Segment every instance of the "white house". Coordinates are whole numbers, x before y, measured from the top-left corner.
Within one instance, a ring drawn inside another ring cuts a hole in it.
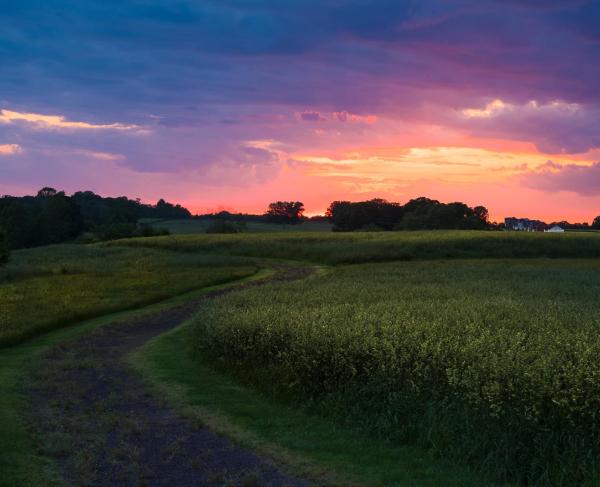
[[[565,231],[563,228],[557,225],[545,230],[544,231],[548,233],[561,233]]]

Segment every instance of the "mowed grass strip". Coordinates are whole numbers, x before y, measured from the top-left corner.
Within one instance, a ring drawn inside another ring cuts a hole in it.
[[[246,259],[220,257],[215,255],[183,254],[156,249],[73,245],[58,245],[14,252],[7,266],[0,268],[0,347],[15,344],[42,332],[87,318],[150,303],[194,289],[227,282],[251,275],[256,271],[256,266]]]
[[[308,410],[397,444],[419,444],[437,455],[462,462],[501,481],[516,481],[534,485],[598,485],[600,481],[600,430],[597,418],[600,402],[600,261],[539,259],[527,261],[438,261],[377,264],[340,267],[320,278],[253,289],[215,299],[208,303],[193,325],[193,344],[199,353],[246,384],[252,385],[277,401]]]
[[[216,371],[210,355],[189,354],[192,328],[189,323],[153,339],[132,355],[132,364],[164,398],[178,405],[183,414],[195,421],[231,438],[237,443],[271,457],[293,474],[310,479],[317,485],[340,486],[346,487],[354,485],[375,486],[452,487],[483,487],[499,485],[464,468],[433,457],[430,453],[418,447],[393,445],[388,442],[375,439],[317,416],[304,413],[299,409],[277,403],[250,387],[245,386],[227,374]],[[203,319],[200,311],[198,320]]]
[[[55,330],[16,346],[4,349],[0,354],[0,486],[5,487],[21,486],[25,487],[52,486],[61,486],[65,484],[60,478],[53,462],[42,455],[41,447],[31,438],[23,413],[25,409],[25,398],[22,387],[28,382],[28,370],[36,365],[38,358],[50,348],[70,340],[76,339],[101,326],[118,324],[125,321],[138,319],[146,314],[150,314],[197,299],[207,292],[236,285],[240,282],[263,279],[273,274],[269,271],[262,270],[242,280],[196,290],[138,309],[123,311],[88,320],[63,329]]]
[[[576,232],[560,234],[516,232],[470,231],[423,231],[405,232],[357,232],[353,233],[301,232],[258,233],[224,235],[178,235],[137,239],[125,239],[105,244],[111,246],[122,246],[152,248],[188,252],[206,252],[229,255],[296,260],[327,264],[382,262],[400,260],[484,258],[600,258],[600,232]]]

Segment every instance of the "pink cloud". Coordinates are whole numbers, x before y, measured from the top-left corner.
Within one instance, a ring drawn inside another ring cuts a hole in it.
[[[547,163],[536,168],[519,176],[519,180],[526,186],[548,192],[564,191],[573,192],[583,196],[600,196],[600,162],[596,162],[590,165],[569,164],[560,165],[548,160]]]

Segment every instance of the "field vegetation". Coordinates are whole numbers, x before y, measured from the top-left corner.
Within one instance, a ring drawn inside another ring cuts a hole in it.
[[[328,221],[306,221],[300,224],[294,225],[274,223],[269,223],[262,221],[245,221],[216,218],[168,219],[141,219],[140,223],[150,225],[168,230],[171,234],[178,235],[196,234],[209,233],[212,228],[226,224],[236,228],[237,232],[214,232],[217,233],[262,233],[285,232],[295,233],[316,232],[331,232],[332,226]]]
[[[193,325],[195,352],[275,399],[302,407],[397,444],[419,444],[442,456],[468,464],[500,480],[513,480],[529,485],[594,485],[600,474],[600,434],[597,417],[600,406],[600,309],[597,299],[600,289],[600,262],[589,260],[536,260],[510,260],[413,262],[340,266],[325,275],[302,281],[252,289],[214,299],[208,303]],[[598,241],[566,238],[571,245]],[[527,242],[541,242],[529,236],[518,237]]]
[[[401,260],[473,258],[600,258],[600,233],[574,233],[556,234],[490,231],[416,231],[412,232],[364,232],[342,233],[310,232],[297,234],[289,232],[221,235],[177,235],[139,239],[127,239],[107,244],[112,245],[140,247],[189,252],[206,252],[231,255],[298,260],[327,264],[378,262]]]
[[[16,343],[41,332],[83,319],[164,299],[187,291],[230,281],[253,274],[257,267],[246,259],[176,253],[152,249],[87,246],[65,244],[13,252],[7,265],[0,268],[0,346]]]
[[[183,363],[188,387],[204,388],[192,376],[216,368],[221,380],[248,386],[236,401],[244,405],[251,388],[261,392],[260,401],[272,401],[274,409],[317,419],[337,432],[332,440],[326,426],[297,452],[338,470],[364,474],[376,484],[394,485],[396,480],[422,471],[425,485],[436,485],[448,462],[472,466],[468,474],[458,465],[451,485],[477,485],[479,477],[527,485],[599,485],[600,432],[596,419],[600,404],[600,311],[597,299],[600,288],[600,233],[551,234],[484,231],[358,232],[350,233],[291,231],[256,233],[176,235],[121,240],[92,245],[58,245],[12,252],[9,261],[0,268],[0,347],[15,344],[40,333],[90,318],[151,303],[190,291],[254,276],[258,268],[277,264],[275,259],[333,265],[299,282],[278,282],[212,298],[178,337],[169,351],[190,356],[162,356],[153,373],[171,375],[164,387],[179,383]],[[346,468],[361,451],[347,448],[330,456],[331,444],[342,444],[348,432],[382,447],[388,463],[402,450],[400,466],[394,469],[366,460],[365,467]],[[263,442],[296,450],[298,434],[286,430],[286,416],[264,423],[263,406],[256,406],[256,435],[273,435]],[[5,409],[18,417],[18,365],[25,362],[30,341],[9,351],[20,356],[4,373],[10,389]],[[423,452],[423,448],[444,459],[439,464],[426,453],[411,471],[412,452]],[[248,421],[244,407],[235,406],[229,414]],[[198,407],[214,394],[203,390]],[[0,432],[0,442],[9,443],[11,435]],[[260,429],[277,423],[277,432]],[[285,227],[298,230],[305,224]]]

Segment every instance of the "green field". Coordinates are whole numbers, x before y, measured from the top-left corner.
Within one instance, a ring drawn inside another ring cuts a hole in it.
[[[250,289],[211,301],[195,322],[195,347],[201,354],[273,398],[312,411],[399,444],[420,444],[441,456],[466,463],[501,480],[514,480],[543,485],[578,485],[598,479],[600,435],[596,418],[600,407],[600,307],[596,298],[600,292],[600,261],[583,260],[538,260],[443,261],[361,265],[337,268],[326,276],[262,289]]]
[[[256,266],[247,260],[222,257],[175,253],[150,249],[118,248],[76,245],[57,245],[13,252],[8,265],[0,269],[0,346],[16,343],[45,331],[87,318],[160,300],[189,290],[226,282],[250,275],[256,271]]]
[[[207,252],[220,254],[298,260],[327,264],[378,262],[401,260],[474,258],[600,258],[600,233],[572,233],[558,234],[511,232],[471,231],[416,231],[412,232],[368,232],[346,233],[304,232],[295,234],[287,232],[221,235],[178,235],[138,239],[120,240],[107,245],[143,247],[190,252]]]
[[[242,233],[260,233],[283,232],[290,232],[294,233],[301,232],[330,232],[332,226],[330,223],[321,221],[308,221],[298,225],[292,225],[278,224],[259,222],[247,222],[242,225]],[[207,219],[200,220],[194,219],[180,219],[172,220],[150,219],[142,219],[139,223],[146,223],[158,228],[163,228],[168,230],[172,235],[180,235],[205,233],[207,229],[215,220]],[[237,223],[232,221],[234,225]]]

